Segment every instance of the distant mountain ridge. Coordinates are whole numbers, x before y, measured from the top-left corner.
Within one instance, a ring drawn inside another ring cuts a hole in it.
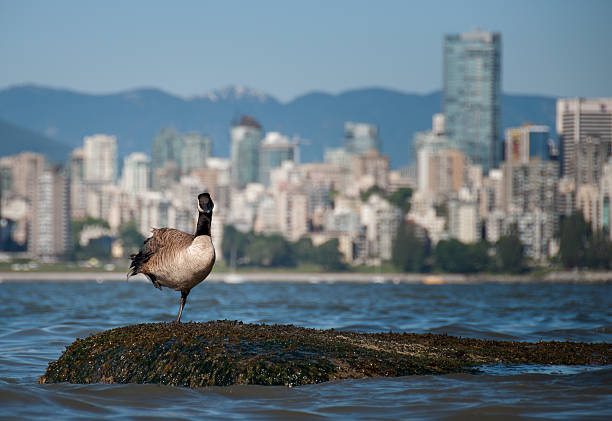
[[[247,87],[243,85],[233,85],[206,93],[202,95],[196,95],[190,98],[193,99],[208,99],[214,102],[222,100],[227,101],[237,101],[242,99],[255,100],[264,103],[270,101],[276,101],[275,99],[267,94],[263,91]]]
[[[345,120],[378,124],[384,152],[390,156],[394,168],[410,164],[413,158],[412,141],[414,132],[431,128],[431,116],[441,110],[441,95],[439,91],[423,95],[378,88],[357,89],[337,94],[314,92],[306,94],[286,103],[282,103],[264,92],[239,85],[229,87],[191,98],[181,98],[156,89],[137,89],[112,94],[96,95],[32,85],[23,85],[0,90],[0,119],[44,135],[73,147],[81,146],[84,136],[96,133],[116,134],[120,156],[135,151],[150,153],[152,139],[160,129],[170,127],[182,132],[197,131],[210,136],[213,141],[213,155],[218,156],[229,156],[229,128],[231,120],[242,114],[253,115],[267,131],[279,131],[290,136],[297,135],[307,140],[301,150],[302,161],[322,160],[324,148],[342,146]],[[554,131],[556,97],[514,95],[504,94],[502,100],[502,124],[504,128],[519,125],[526,121],[547,125]]]
[[[53,162],[62,162],[70,152],[71,148],[67,145],[36,132],[15,125],[4,121],[0,120],[0,156],[14,155],[19,153],[28,151],[40,153],[46,155],[49,160]]]

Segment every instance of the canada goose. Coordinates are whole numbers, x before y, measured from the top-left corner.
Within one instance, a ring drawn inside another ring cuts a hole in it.
[[[130,256],[132,261],[127,277],[140,273],[148,277],[156,288],[168,287],[181,292],[180,305],[176,322],[180,322],[183,309],[190,290],[205,279],[210,273],[215,262],[215,252],[211,238],[211,224],[214,205],[209,193],[201,193],[198,197],[198,208],[199,214],[195,234],[189,234],[179,230],[170,228],[153,229],[153,235],[145,240],[143,245],[139,252]]]

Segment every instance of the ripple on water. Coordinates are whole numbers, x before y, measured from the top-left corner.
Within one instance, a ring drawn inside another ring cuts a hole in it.
[[[187,418],[226,419],[278,418],[329,419],[390,419],[421,418],[431,419],[500,417],[612,419],[612,370],[606,367],[528,366],[524,365],[480,367],[477,374],[348,380],[294,388],[246,386],[194,389],[149,385],[37,385],[36,380],[45,370],[49,361],[56,359],[74,339],[114,327],[146,322],[171,320],[176,316],[178,297],[175,291],[157,291],[147,283],[35,283],[21,284],[4,282],[0,289],[0,418],[47,418],[52,413],[71,419],[174,418],[179,414]],[[445,333],[460,336],[493,339],[530,340],[578,340],[588,342],[612,342],[612,290],[608,284],[562,284],[452,285],[328,283],[325,275],[315,275],[316,283],[212,283],[193,289],[184,313],[184,319],[201,321],[224,319],[272,323],[292,323],[300,326],[370,332],[401,331]]]

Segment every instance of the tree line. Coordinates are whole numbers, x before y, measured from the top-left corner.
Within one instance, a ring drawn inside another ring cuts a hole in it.
[[[517,229],[513,227],[495,243],[482,242],[465,244],[455,239],[441,240],[433,247],[425,230],[405,219],[400,225],[393,245],[391,262],[397,270],[405,272],[429,272],[466,273],[488,272],[495,273],[520,273],[529,270],[530,266]],[[288,241],[280,234],[263,235],[252,232],[244,233],[229,225],[225,227],[221,253],[230,265],[236,267],[295,267],[299,265],[314,265],[326,270],[341,271],[349,268],[338,248],[338,239],[331,239],[315,247],[310,238],[305,237],[295,242]],[[552,259],[552,263],[566,269],[574,268],[612,270],[612,243],[608,230],[595,231],[579,212],[561,218],[556,236],[559,241],[559,254]],[[111,239],[121,238],[126,256],[140,248],[144,238],[139,232],[135,222],[131,221],[120,227],[118,236],[114,238],[106,237],[91,240],[86,246],[79,245],[79,234],[85,226],[98,226],[108,229],[108,223],[100,219],[89,218],[85,220],[74,221],[72,227],[72,250],[65,258],[79,260],[94,257],[101,259],[109,259]],[[394,198],[397,204],[409,202],[409,194],[402,193]]]
[[[274,267],[294,267],[300,264],[312,264],[317,265],[326,270],[345,270],[346,266],[338,248],[339,244],[338,239],[333,238],[315,247],[310,238],[305,237],[295,242],[290,242],[279,234],[264,235],[251,232],[243,233],[230,224],[224,227],[222,246],[223,256],[231,267],[241,266]]]
[[[607,269],[612,269],[612,243],[608,230],[604,229],[593,231],[590,223],[585,220],[582,212],[578,212],[569,216],[563,217],[560,222],[560,232],[559,232],[560,244],[559,261],[566,268]]]
[[[394,242],[392,260],[395,267],[406,272],[428,272],[433,271],[455,273],[495,272],[504,273],[520,273],[529,270],[529,263],[516,226],[512,228],[494,244],[483,241],[471,244],[465,244],[455,239],[441,240],[433,248],[425,231],[409,221],[402,221]],[[556,236],[559,241],[559,254],[551,259],[551,263],[560,265],[565,269],[581,268],[586,269],[612,269],[612,244],[608,230],[592,231],[591,224],[586,221],[581,213],[577,213],[561,218]]]
[[[393,245],[392,256],[392,261],[395,267],[405,272],[429,272],[433,271],[455,273],[500,272],[519,273],[525,270],[525,262],[524,247],[521,243],[518,235],[514,230],[502,237],[494,245],[485,241],[469,244],[463,243],[456,239],[441,240],[433,248],[425,230],[408,221],[402,221]]]

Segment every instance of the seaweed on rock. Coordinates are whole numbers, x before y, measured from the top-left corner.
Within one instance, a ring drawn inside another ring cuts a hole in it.
[[[246,324],[234,321],[218,321],[203,323],[156,323],[135,325],[110,330],[77,340],[67,348],[58,360],[50,363],[45,374],[39,378],[39,383],[151,383],[190,387],[221,386],[236,384],[280,385],[293,386],[339,379],[420,374],[439,374],[468,371],[479,365],[505,363],[560,364],[570,365],[609,364],[612,346],[606,343],[592,344],[565,342],[544,342],[536,343],[481,340],[429,334],[388,333],[370,334],[311,329],[287,325]]]

